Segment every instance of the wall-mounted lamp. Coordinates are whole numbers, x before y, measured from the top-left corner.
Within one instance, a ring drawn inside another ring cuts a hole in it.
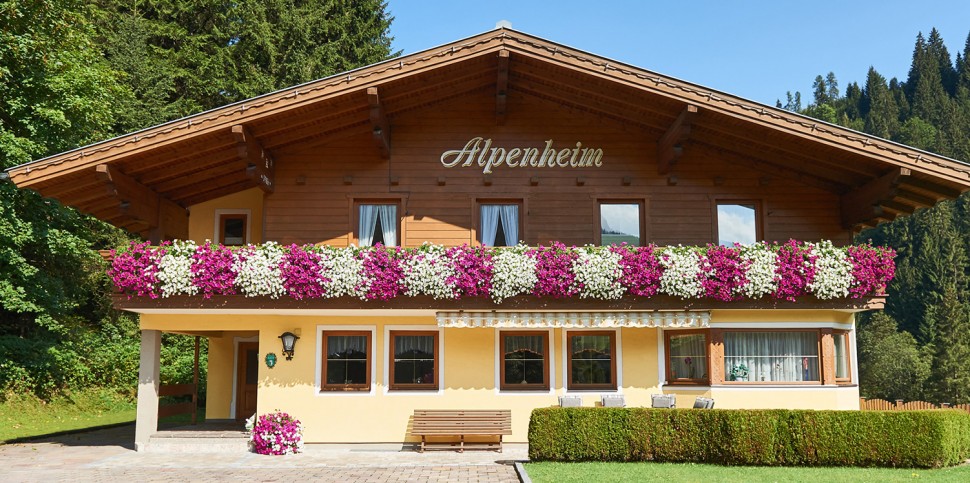
[[[282,352],[284,356],[285,354],[287,360],[292,360],[294,354],[294,350],[295,342],[300,338],[292,332],[286,331],[278,337],[282,340],[282,345],[283,347]]]

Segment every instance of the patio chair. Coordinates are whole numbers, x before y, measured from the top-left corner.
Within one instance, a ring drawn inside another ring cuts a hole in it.
[[[560,407],[582,407],[582,397],[574,395],[572,396],[559,396],[559,401]]]
[[[602,407],[625,407],[625,399],[623,395],[619,394],[602,394],[601,397],[601,403]]]
[[[694,403],[693,408],[706,409],[712,409],[714,406],[714,402],[713,398],[697,397]]]
[[[671,394],[651,394],[652,404],[652,408],[676,408],[676,400],[675,395]]]

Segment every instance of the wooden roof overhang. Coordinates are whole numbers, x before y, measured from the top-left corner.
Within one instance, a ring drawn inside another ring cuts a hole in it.
[[[551,102],[565,108],[593,115],[655,143],[658,173],[675,173],[682,153],[693,146],[715,151],[725,161],[765,172],[768,176],[789,177],[841,196],[843,224],[848,228],[870,226],[959,195],[970,187],[970,165],[617,62],[508,29],[497,29],[465,40],[272,93],[9,169],[7,174],[18,186],[30,188],[116,225],[157,238],[184,237],[187,231],[187,206],[256,186],[270,193],[274,186],[274,155],[292,148],[370,133],[377,153],[389,157],[395,116],[474,93],[487,93],[495,96],[495,123],[502,124],[509,115],[506,101],[510,92]]]

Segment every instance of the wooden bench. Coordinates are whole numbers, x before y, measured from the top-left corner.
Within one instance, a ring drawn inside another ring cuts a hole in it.
[[[427,444],[435,444],[427,441],[427,437],[448,436],[456,436],[460,437],[458,451],[463,452],[466,447],[465,436],[490,436],[497,437],[498,452],[502,452],[502,435],[511,435],[511,410],[415,410],[412,423],[412,435],[421,436],[420,452],[424,452]],[[496,443],[491,442],[476,443],[491,449]],[[444,442],[436,444],[447,444],[454,446],[455,442]]]

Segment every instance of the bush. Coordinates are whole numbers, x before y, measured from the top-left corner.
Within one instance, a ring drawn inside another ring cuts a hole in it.
[[[529,454],[532,461],[630,461],[701,462],[733,465],[876,466],[899,467],[940,467],[961,463],[970,457],[970,414],[955,410],[919,411],[822,411],[800,410],[715,410],[624,408],[539,408],[532,412],[529,428]]]

